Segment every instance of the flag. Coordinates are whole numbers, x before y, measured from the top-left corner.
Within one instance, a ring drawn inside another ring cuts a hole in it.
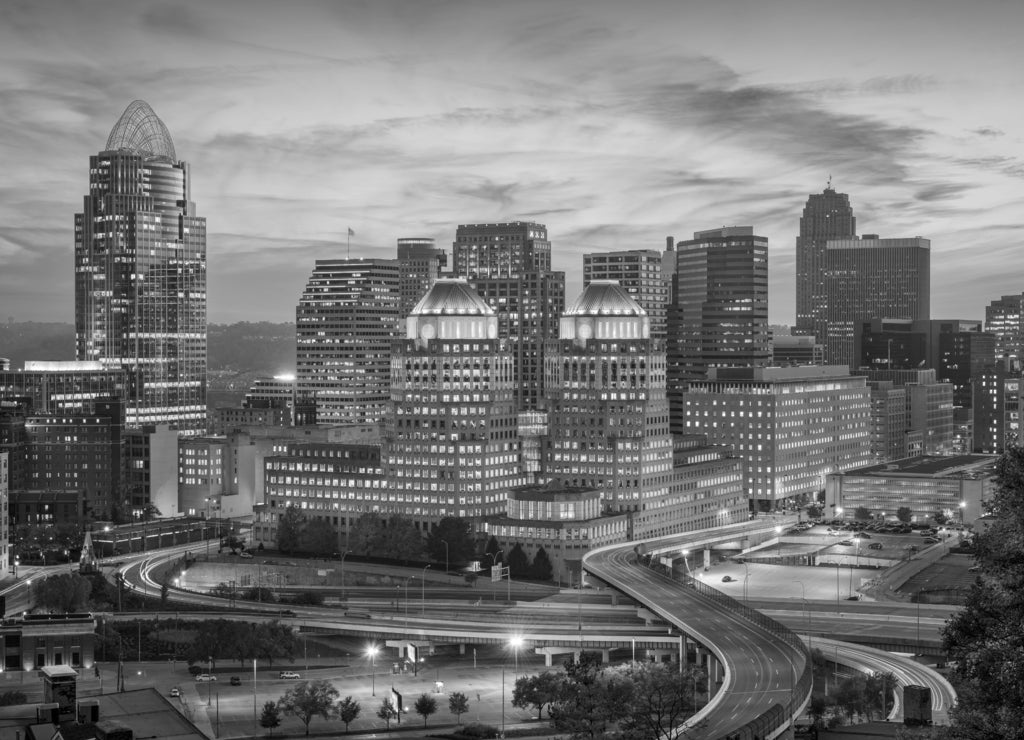
[[[354,236],[355,234],[355,233],[349,226],[348,231],[348,236]]]

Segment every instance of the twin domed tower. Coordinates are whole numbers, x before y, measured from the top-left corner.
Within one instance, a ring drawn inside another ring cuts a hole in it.
[[[513,356],[506,340],[498,338],[497,316],[463,278],[439,279],[407,317],[405,339],[396,344],[392,357],[391,407],[387,417],[384,459],[395,510],[414,509],[413,519],[426,525],[444,516],[487,518],[506,514],[509,491],[530,482],[522,469]],[[665,353],[661,342],[650,338],[649,320],[644,310],[614,281],[593,281],[560,319],[561,338],[545,344],[545,381],[549,431],[541,446],[541,481],[552,485],[601,491],[603,509],[608,512],[631,512],[631,536],[646,537],[678,530],[678,517],[666,510],[672,498],[668,479],[674,462],[665,389]]]

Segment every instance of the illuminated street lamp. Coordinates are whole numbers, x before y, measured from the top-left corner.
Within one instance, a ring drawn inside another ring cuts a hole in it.
[[[367,648],[366,652],[370,659],[371,663],[371,695],[375,697],[375,657],[379,651],[379,646],[372,644]]]
[[[517,635],[510,638],[509,645],[512,649],[514,653],[514,659],[515,675],[518,679],[518,652],[524,641],[522,637]]]
[[[683,549],[681,553],[683,555],[685,567],[686,567],[687,574],[692,576],[692,572],[688,563],[688,556],[690,552],[688,549]]]

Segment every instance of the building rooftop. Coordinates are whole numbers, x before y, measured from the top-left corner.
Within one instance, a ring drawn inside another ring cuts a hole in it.
[[[963,476],[970,479],[993,476],[999,455],[968,454],[948,457],[934,456],[918,456],[860,468],[841,473],[848,476],[884,476],[901,475],[939,478]]]
[[[493,310],[473,289],[464,278],[442,278],[437,280],[427,293],[412,310],[411,315],[462,315],[489,316],[494,314]]]
[[[595,280],[590,283],[571,307],[565,311],[564,316],[646,316],[646,312],[628,293],[616,280]]]
[[[105,151],[119,151],[123,150],[172,163],[176,161],[175,149],[168,129],[146,102],[141,100],[134,100],[125,110],[112,129],[106,144]]]

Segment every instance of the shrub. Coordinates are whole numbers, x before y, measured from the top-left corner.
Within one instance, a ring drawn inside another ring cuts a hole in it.
[[[22,705],[27,703],[27,698],[26,694],[20,691],[15,690],[4,692],[0,696],[0,706]]]

